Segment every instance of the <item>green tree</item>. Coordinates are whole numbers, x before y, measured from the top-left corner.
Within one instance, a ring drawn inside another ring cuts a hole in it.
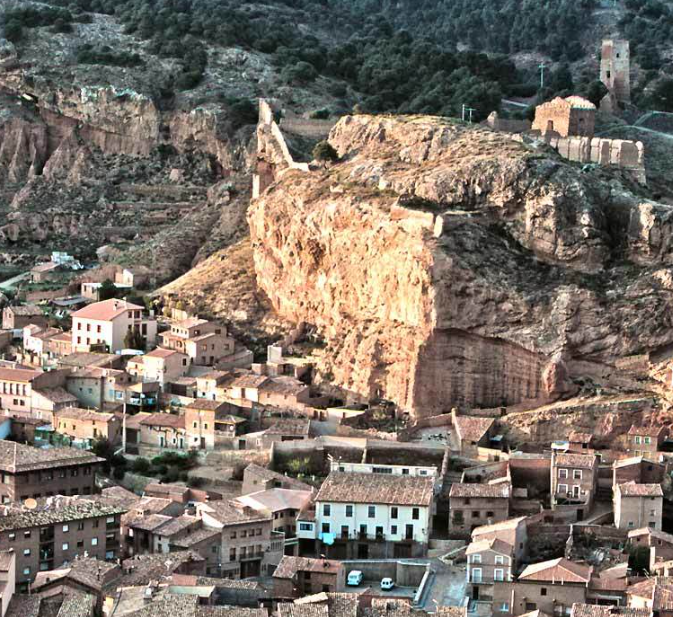
[[[14,43],[15,43],[21,40],[23,33],[23,29],[21,24],[18,20],[12,19],[5,24],[4,34],[6,39]]]
[[[118,293],[118,290],[111,279],[105,279],[101,284],[98,295],[100,301],[116,298]]]
[[[140,350],[145,349],[146,341],[142,335],[139,330],[129,329],[126,334],[124,340],[124,344],[127,349],[135,349]]]
[[[608,92],[607,87],[599,80],[594,80],[589,83],[586,87],[583,92],[584,97],[593,103],[597,108],[600,104],[600,102]]]
[[[658,81],[655,85],[649,97],[650,105],[652,109],[660,111],[673,112],[673,79],[669,78],[665,78]]]

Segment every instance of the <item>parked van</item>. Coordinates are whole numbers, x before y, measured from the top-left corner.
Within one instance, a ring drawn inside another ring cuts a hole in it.
[[[363,580],[363,573],[358,570],[354,570],[349,573],[347,579],[347,585],[352,586],[357,586],[361,584]]]

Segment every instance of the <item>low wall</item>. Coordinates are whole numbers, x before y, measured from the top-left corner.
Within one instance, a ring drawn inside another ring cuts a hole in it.
[[[328,120],[308,119],[293,115],[289,115],[281,119],[280,124],[281,129],[288,132],[307,137],[318,139],[326,139],[330,131],[337,122],[337,120]]]
[[[525,132],[531,130],[532,124],[529,120],[521,120],[500,118],[498,113],[494,111],[488,117],[484,124],[494,130],[515,133]]]
[[[389,577],[393,579],[398,586],[409,587],[418,587],[426,573],[429,564],[422,562],[387,560],[347,560],[343,562],[347,573],[353,570],[358,570],[362,571],[365,581],[379,581],[383,578]]]

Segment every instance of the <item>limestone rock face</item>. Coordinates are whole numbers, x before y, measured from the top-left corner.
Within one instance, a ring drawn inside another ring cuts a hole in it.
[[[390,399],[417,416],[447,411],[453,406],[491,407],[554,399],[575,389],[572,380],[614,363],[616,359],[673,343],[670,281],[666,208],[631,194],[617,177],[603,171],[588,174],[560,158],[512,140],[506,135],[426,117],[397,118],[357,116],[340,120],[329,137],[343,161],[311,172],[286,171],[253,203],[248,213],[257,282],[281,318],[314,326],[327,343],[319,368],[349,393],[364,399],[378,396]],[[650,208],[659,214],[644,216]]]

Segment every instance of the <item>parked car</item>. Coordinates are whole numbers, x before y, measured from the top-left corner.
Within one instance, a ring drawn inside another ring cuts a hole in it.
[[[349,573],[347,579],[347,585],[352,586],[357,586],[361,584],[363,580],[363,573],[358,570],[354,570]]]
[[[382,590],[390,590],[394,588],[395,584],[392,578],[386,577],[381,580],[380,586]]]

